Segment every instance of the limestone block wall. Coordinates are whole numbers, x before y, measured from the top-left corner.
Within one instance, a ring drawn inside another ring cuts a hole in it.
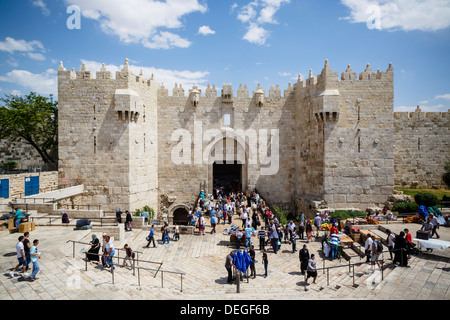
[[[25,196],[25,178],[39,176],[39,185],[40,193],[50,189],[58,186],[58,171],[52,171],[50,172],[30,173],[1,175],[0,179],[9,179],[9,199],[20,198]]]
[[[115,80],[104,67],[95,76],[83,66],[81,71],[66,71],[61,63],[58,74],[59,116],[59,178],[61,183],[79,182],[85,185],[85,203],[101,205],[103,210],[112,210],[116,208],[132,211],[142,207],[144,203],[157,209],[156,189],[157,185],[157,146],[155,137],[156,127],[156,93],[158,85],[151,80],[144,80],[142,76],[135,76],[128,69],[128,61],[126,61],[124,68],[116,74]],[[143,134],[151,136],[145,143],[144,151]]]
[[[405,187],[431,188],[436,187],[443,187],[442,176],[444,169],[445,163],[450,161],[450,112],[432,112],[424,113],[419,106],[415,112],[396,112],[394,116],[395,130],[394,134],[395,142],[395,172],[394,177],[396,186]]]
[[[11,141],[6,139],[2,139],[4,140],[0,140],[0,163],[6,163],[10,161],[14,161],[18,164],[16,168],[24,170],[31,166],[43,165],[44,163],[38,153],[33,147],[29,145],[24,143],[19,139],[15,141]]]

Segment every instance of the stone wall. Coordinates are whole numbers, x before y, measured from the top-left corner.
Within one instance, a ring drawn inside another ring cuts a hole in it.
[[[9,199],[20,198],[25,196],[25,178],[39,176],[39,185],[40,193],[46,192],[53,188],[53,189],[57,188],[58,184],[58,174],[57,170],[52,172],[30,173],[16,174],[9,174],[1,175],[0,179],[9,179]]]
[[[0,163],[6,163],[13,160],[17,164],[16,169],[26,170],[30,166],[40,166],[45,165],[41,158],[38,152],[33,147],[28,144],[24,143],[19,139],[15,141],[11,141],[3,138],[0,142]]]
[[[431,112],[425,113],[418,107],[415,112],[397,112],[394,114],[395,130],[395,145],[394,149],[395,157],[395,185],[401,187],[435,188],[444,186],[442,179],[445,163],[450,161],[450,112]]]

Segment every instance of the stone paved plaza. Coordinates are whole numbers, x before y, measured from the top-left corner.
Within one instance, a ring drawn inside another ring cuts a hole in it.
[[[355,268],[355,287],[348,266],[330,270],[330,278],[327,286],[327,274],[319,270],[318,283],[305,286],[303,276],[300,275],[298,253],[291,253],[290,245],[283,243],[279,254],[275,255],[269,250],[269,277],[263,278],[264,269],[261,260],[262,253],[256,249],[256,264],[257,278],[241,281],[239,294],[235,284],[226,284],[225,256],[234,248],[228,244],[229,237],[222,234],[223,225],[219,226],[216,234],[210,234],[208,226],[206,235],[181,235],[181,240],[167,244],[157,243],[157,248],[145,248],[148,230],[127,231],[125,240],[115,242],[116,248],[121,248],[126,243],[139,253],[138,259],[144,261],[163,262],[158,274],[151,270],[140,270],[133,275],[133,270],[117,266],[114,273],[114,285],[111,271],[89,264],[85,264],[81,250],[87,245],[77,244],[74,251],[70,240],[87,243],[90,239],[91,231],[76,231],[69,227],[38,227],[31,234],[30,240],[39,239],[41,252],[39,280],[31,283],[17,274],[11,279],[10,272],[17,263],[15,247],[19,234],[1,230],[0,265],[2,272],[0,278],[0,300],[6,300],[169,300],[291,300],[316,299],[367,300],[372,299],[395,300],[450,300],[450,248],[443,251],[434,250],[432,254],[422,253],[410,260],[408,267],[392,267],[391,260],[386,261],[382,283],[380,272],[370,273],[370,265],[365,263]],[[407,226],[413,235],[421,226],[417,224],[390,224],[389,228],[397,234]],[[323,267],[323,256],[320,252],[320,242],[307,243],[310,253],[315,253],[318,258],[318,268]],[[450,228],[442,227],[438,230],[442,240],[450,241]],[[348,265],[346,259],[331,261],[326,259],[325,266]],[[140,262],[139,266],[154,270],[158,265]],[[181,275],[161,271],[180,272],[184,273],[181,292]],[[351,259],[351,263],[365,262],[357,257]],[[298,240],[297,249],[307,241]],[[384,254],[386,260],[390,255]],[[156,238],[160,240],[160,232]]]

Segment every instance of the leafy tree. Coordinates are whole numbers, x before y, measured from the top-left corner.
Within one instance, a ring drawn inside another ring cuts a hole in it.
[[[13,141],[19,138],[36,149],[45,163],[57,163],[57,153],[58,139],[57,135],[58,125],[58,103],[53,101],[53,97],[44,97],[32,92],[26,96],[5,95],[5,98],[0,99],[4,104],[0,109],[0,139],[8,139]]]
[[[445,166],[445,172],[442,177],[444,183],[450,188],[450,162],[447,162]]]

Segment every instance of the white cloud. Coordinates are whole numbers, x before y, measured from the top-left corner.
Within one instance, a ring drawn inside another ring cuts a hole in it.
[[[7,82],[22,86],[30,90],[39,94],[45,95],[50,94],[57,95],[57,71],[53,69],[49,69],[44,72],[40,74],[35,74],[30,72],[26,70],[13,70],[9,72],[4,76],[0,76],[0,81]]]
[[[183,28],[182,18],[187,15],[196,12],[205,13],[207,9],[206,5],[200,4],[198,0],[168,0],[164,1],[148,0],[131,0],[127,1],[119,0],[65,0],[70,4],[79,6],[83,17],[90,19],[97,20],[103,32],[113,35],[117,35],[123,43],[138,43],[142,44],[146,47],[154,49],[158,48],[165,49],[177,47],[185,48],[189,46],[191,42],[175,34],[164,29],[178,29]]]
[[[174,88],[175,84],[182,84],[187,94],[189,89],[196,85],[201,89],[206,88],[207,78],[210,72],[204,71],[175,70],[135,65],[130,63],[129,68],[135,75],[139,75],[142,71],[145,77],[150,78],[153,74],[157,83],[164,83],[165,88],[170,90]],[[84,60],[80,61],[86,65],[87,70],[91,71],[95,76],[95,72],[100,70],[102,63],[96,61]],[[114,75],[116,71],[120,71],[123,67],[123,65],[115,65],[109,64],[104,67]]]
[[[13,38],[9,37],[5,37],[5,41],[0,41],[0,51],[5,51],[12,54],[17,51],[20,52],[31,52],[37,50],[42,50],[45,48],[44,47],[41,42],[35,40],[33,41],[28,42],[24,40],[17,40]]]
[[[12,95],[17,96],[22,96],[22,92],[19,90],[13,90],[9,93]]]
[[[278,12],[282,5],[290,3],[290,0],[254,0],[241,8],[238,12],[237,17],[238,20],[247,25],[247,31],[243,38],[243,39],[255,44],[264,45],[268,39],[270,32],[263,27],[264,24],[278,24],[278,22],[275,18],[276,13]],[[233,5],[233,12],[237,6]]]
[[[215,35],[213,34],[217,33],[208,26],[201,26],[198,31],[198,34],[205,35]]]
[[[450,27],[450,0],[355,0],[341,0],[341,3],[350,9],[350,15],[345,18],[354,23],[366,23],[371,24],[374,19],[378,20],[376,25],[377,29],[388,30],[399,30],[410,31],[414,30],[429,31],[434,31],[444,29]]]
[[[289,77],[293,74],[286,72],[279,72],[278,75],[282,77]]]
[[[435,99],[439,99],[450,100],[450,94],[442,94],[444,95],[439,95],[435,97]]]
[[[44,1],[42,0],[33,0],[32,2],[33,6],[39,7],[44,15],[47,16],[51,15],[50,14],[50,10],[47,7]]]

